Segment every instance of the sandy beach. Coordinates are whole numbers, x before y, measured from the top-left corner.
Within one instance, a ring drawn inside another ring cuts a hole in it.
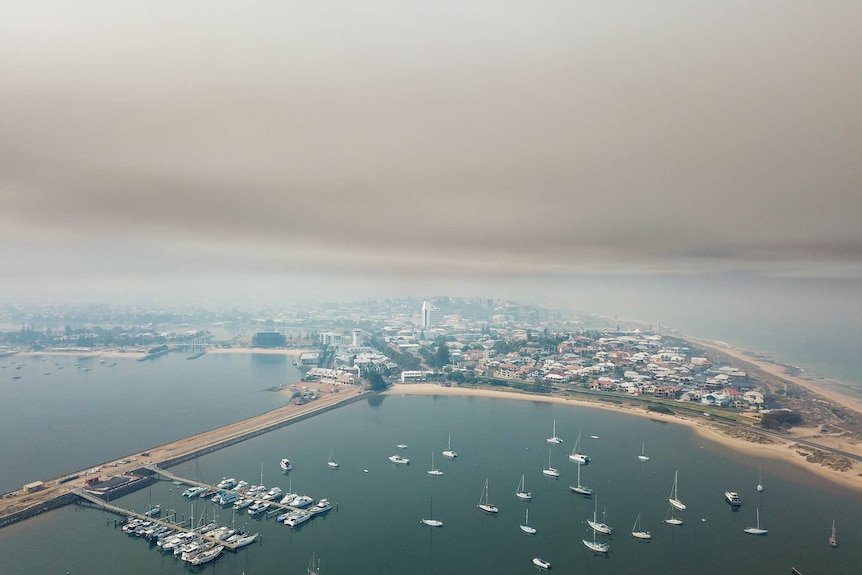
[[[853,467],[844,473],[809,462],[793,448],[790,442],[772,439],[773,443],[756,443],[728,435],[722,432],[718,426],[705,418],[701,420],[681,415],[668,415],[649,412],[642,408],[629,405],[618,405],[582,399],[537,395],[514,391],[467,387],[445,387],[435,383],[397,383],[386,391],[384,395],[424,395],[484,397],[511,400],[542,401],[563,404],[587,406],[593,408],[618,412],[688,426],[704,439],[718,443],[736,451],[759,457],[765,457],[783,460],[825,479],[855,490],[862,491],[862,477],[858,473],[859,464],[854,462]],[[811,451],[801,447],[801,451]]]
[[[779,363],[758,360],[745,351],[729,345],[689,337],[685,337],[685,339],[707,349],[728,355],[739,362],[740,366],[753,366],[777,378],[788,381],[855,411],[862,414],[862,401],[844,394],[835,391],[818,384],[816,379],[786,373],[787,366]]]

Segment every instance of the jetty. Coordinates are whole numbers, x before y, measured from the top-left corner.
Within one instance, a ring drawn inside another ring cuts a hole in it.
[[[99,484],[107,484],[104,500],[113,499],[150,485],[161,475],[169,476],[164,469],[246,440],[366,398],[375,393],[353,386],[334,386],[331,393],[325,393],[313,402],[297,405],[291,403],[257,416],[182,439],[116,460],[105,462],[47,481],[34,481],[21,489],[0,495],[0,528],[47,511],[80,501],[79,490],[93,487]],[[198,484],[187,479],[177,478],[185,483]]]

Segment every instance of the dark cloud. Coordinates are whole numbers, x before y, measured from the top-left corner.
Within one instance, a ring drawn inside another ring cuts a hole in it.
[[[131,252],[152,273],[186,273],[194,269],[273,273],[292,265],[328,273],[381,269],[390,274],[677,272],[703,273],[761,269],[769,273],[859,273],[862,254],[859,151],[862,147],[862,41],[851,23],[861,21],[859,6],[793,2],[705,6],[657,2],[585,7],[573,3],[405,6],[401,3],[261,3],[242,8],[218,2],[156,8],[120,3],[15,7],[0,25],[0,183],[0,241],[14,257],[12,268],[32,271],[34,261],[64,262],[66,250],[99,253],[84,266],[88,273],[126,273]]]

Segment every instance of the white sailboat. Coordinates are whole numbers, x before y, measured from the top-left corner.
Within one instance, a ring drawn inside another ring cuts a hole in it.
[[[649,457],[645,455],[645,445],[646,444],[642,443],[642,450],[641,454],[636,457],[640,460],[644,462],[649,461]]]
[[[664,522],[670,525],[678,526],[683,524],[682,520],[674,516],[674,505],[669,505]]]
[[[593,493],[592,488],[585,486],[581,485],[580,480],[581,465],[582,464],[578,463],[577,480],[577,484],[573,486],[571,484],[570,487],[571,491],[582,495],[586,497],[592,497]]]
[[[574,445],[572,453],[569,456],[569,460],[573,462],[586,464],[591,461],[590,457],[580,452],[581,433],[580,430]]]
[[[592,519],[588,518],[587,522],[589,526],[599,533],[608,534],[612,534],[612,528],[604,522],[599,522],[597,519],[597,500],[596,498],[594,509],[594,513]],[[604,511],[603,513],[603,520],[604,518]]]
[[[678,471],[675,471],[675,477],[668,501],[674,507],[679,510],[685,510],[686,506],[678,497],[677,491],[678,487]]]
[[[531,492],[525,491],[525,476],[523,473],[515,493],[516,497],[521,500],[526,501],[531,501]]]
[[[481,510],[490,513],[496,514],[500,510],[494,505],[493,505],[488,502],[488,480],[486,479],[481,498],[477,507]]]
[[[833,518],[830,538],[829,539],[829,545],[834,548],[838,546],[837,542],[835,522]]]
[[[597,500],[596,502],[596,507],[594,510],[593,518],[587,521],[593,532],[593,536],[592,540],[586,539],[582,539],[582,543],[591,550],[598,553],[607,553],[609,550],[609,544],[596,540],[596,533],[598,532],[608,534],[613,530],[604,523],[598,522],[596,517],[597,513]]]
[[[307,575],[320,575],[320,563],[318,559],[315,563],[315,556],[314,552],[312,558],[308,565],[307,570]]]
[[[555,423],[555,419],[553,422],[553,429],[552,436],[548,438],[547,437],[547,442],[553,444],[559,444],[563,442],[563,440],[559,437],[556,434]]]
[[[648,540],[652,538],[650,532],[642,530],[640,526],[640,518],[641,516],[639,512],[633,526],[631,533],[633,537],[643,540]]]
[[[554,478],[558,478],[560,474],[559,471],[551,466],[551,454],[552,448],[549,448],[549,461],[548,468],[542,470],[543,475]]]
[[[434,476],[439,476],[444,475],[442,471],[437,469],[434,465],[434,453],[432,450],[432,460],[431,469],[427,471],[428,474]]]
[[[329,458],[327,464],[329,467],[335,469],[339,467],[339,464],[333,459],[333,455],[334,449],[332,449],[330,453]]]
[[[529,507],[525,511],[525,523],[519,526],[522,531],[527,534],[531,535],[536,533],[537,531],[535,528],[529,525]]]
[[[762,470],[759,471],[759,476],[758,483],[756,487],[757,492],[761,492],[765,489],[762,483]]]
[[[443,522],[439,520],[433,518],[433,498],[430,504],[430,515],[428,519],[423,518],[421,521],[422,524],[432,527],[443,527]]]
[[[756,527],[749,527],[744,529],[745,533],[757,535],[766,535],[769,530],[761,528],[759,518],[759,508],[757,508],[756,513]]]
[[[447,449],[442,452],[443,456],[452,459],[456,458],[458,455],[456,451],[452,450],[451,445],[451,434],[448,439],[448,445]]]

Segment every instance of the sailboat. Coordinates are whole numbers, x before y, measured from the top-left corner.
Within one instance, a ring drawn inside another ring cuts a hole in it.
[[[674,505],[669,505],[664,522],[670,525],[678,526],[683,524],[682,520],[674,516]]]
[[[597,521],[597,499],[595,503],[593,518],[586,520],[590,527],[599,532],[605,534],[612,534],[612,528],[605,523]],[[604,511],[603,513],[603,520],[604,518]]]
[[[451,434],[448,439],[448,445],[447,449],[442,452],[443,456],[451,459],[456,458],[458,454],[451,448]]]
[[[599,532],[607,534],[610,534],[612,530],[604,523],[598,522],[596,517],[597,513],[597,500],[596,502],[596,507],[594,510],[593,518],[587,521],[593,532],[593,536],[592,540],[582,539],[582,543],[588,548],[598,553],[607,553],[609,550],[609,544],[596,540],[596,533]]]
[[[535,528],[529,525],[529,507],[525,511],[525,523],[519,526],[522,531],[527,534],[534,534],[538,531]]]
[[[542,473],[546,476],[554,478],[559,478],[559,471],[551,466],[551,452],[552,448],[549,448],[549,461],[548,468],[542,470]]]
[[[315,557],[314,552],[307,568],[307,575],[320,575],[320,567],[319,560],[317,560],[315,565]]]
[[[587,497],[592,497],[593,492],[592,488],[585,486],[581,485],[580,480],[581,465],[582,464],[578,463],[577,480],[577,484],[573,486],[570,484],[570,490],[576,493],[578,493]]]
[[[523,473],[515,493],[516,497],[521,500],[526,501],[530,501],[532,496],[531,497],[531,492],[525,492],[525,477]]]
[[[334,450],[335,449],[331,450],[327,464],[329,467],[335,469],[339,467],[339,464],[333,458],[333,454]]]
[[[559,437],[556,434],[555,423],[555,419],[553,422],[553,429],[552,436],[548,438],[547,437],[547,442],[553,444],[559,444],[563,442],[563,440]]]
[[[421,521],[422,524],[432,527],[442,527],[443,525],[442,521],[433,519],[433,498],[430,505],[430,518],[426,519],[424,517]]]
[[[640,460],[644,462],[649,461],[649,457],[645,455],[645,445],[646,444],[642,443],[642,450],[641,454],[636,457]]]
[[[640,526],[640,518],[641,516],[639,512],[633,526],[631,533],[633,537],[643,540],[648,540],[652,538],[650,532],[642,530]]]
[[[488,503],[488,480],[486,479],[481,498],[477,507],[481,510],[490,513],[496,514],[500,510],[495,506]]]
[[[675,477],[670,495],[668,500],[672,506],[679,510],[686,510],[686,505],[679,500],[677,492],[678,484],[678,471],[675,471]]]
[[[766,535],[769,531],[760,527],[759,514],[759,508],[757,508],[757,515],[756,513],[757,520],[756,527],[749,527],[743,530],[745,533],[757,535]]]
[[[435,468],[434,463],[434,454],[432,450],[432,460],[431,469],[426,472],[430,475],[435,476],[439,476],[444,475],[442,471]]]
[[[763,469],[759,470],[759,476],[758,483],[756,487],[757,492],[761,492],[765,489],[762,483],[762,470]]]
[[[581,431],[580,430],[574,445],[572,453],[569,456],[569,460],[573,462],[586,464],[591,461],[590,457],[580,452]]]
[[[838,546],[837,542],[835,522],[833,518],[830,538],[829,539],[829,545],[834,548]]]

